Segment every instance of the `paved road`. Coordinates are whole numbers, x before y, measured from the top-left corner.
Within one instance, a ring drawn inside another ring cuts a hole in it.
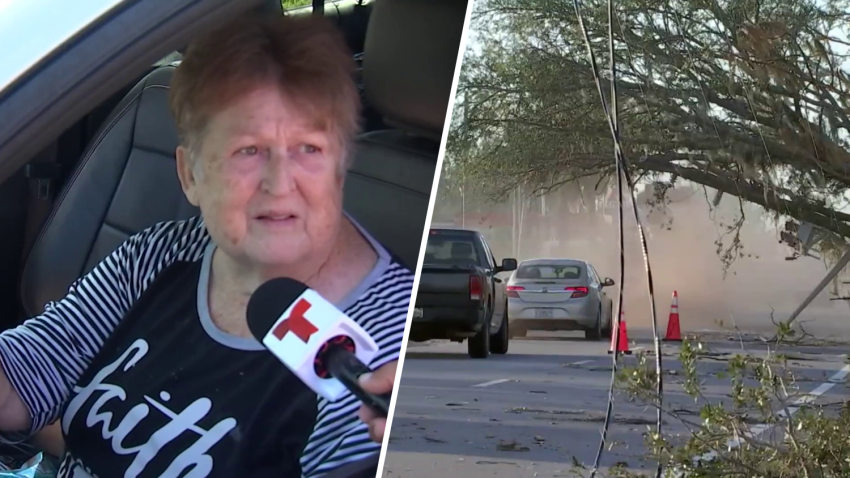
[[[486,360],[467,359],[465,345],[442,342],[410,345],[405,363],[383,476],[418,478],[441,476],[488,477],[527,477],[570,476],[571,463],[593,464],[607,398],[611,359],[607,352],[607,343],[586,341],[578,335],[563,333],[512,341],[510,352],[504,356],[492,356]],[[655,465],[641,462],[643,432],[654,423],[654,412],[624,401],[620,396],[615,405],[615,419],[608,437],[617,445],[602,458],[604,467],[623,461],[634,471],[650,469]],[[791,362],[807,390],[813,390],[844,369],[848,346],[797,347],[792,352],[797,360]],[[726,401],[729,390],[727,383],[711,375],[727,366],[721,359],[703,362],[699,370],[706,380],[708,398],[713,402]],[[666,401],[695,409],[679,385],[681,375],[666,375]],[[727,340],[725,333],[708,337],[708,344],[713,353],[739,352],[741,344]],[[847,395],[847,385],[843,382],[831,387],[820,399],[829,402],[837,402]],[[630,331],[634,350],[651,349],[651,341],[646,331]],[[680,365],[668,354],[676,353],[678,346],[664,344],[665,369],[678,370]],[[665,422],[666,433],[685,433],[685,429],[675,423]],[[745,345],[751,350],[759,351],[763,346],[750,343]],[[635,358],[626,356],[625,363],[634,363]]]

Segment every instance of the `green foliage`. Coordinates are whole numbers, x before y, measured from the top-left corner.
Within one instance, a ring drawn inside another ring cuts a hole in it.
[[[684,340],[678,356],[682,366],[682,388],[698,407],[699,421],[666,403],[662,408],[664,415],[686,426],[690,432],[689,437],[673,439],[648,430],[645,436],[648,458],[662,462],[670,475],[676,469],[685,476],[699,478],[775,478],[784,477],[835,478],[850,476],[850,427],[850,410],[845,406],[837,410],[813,404],[799,405],[800,391],[783,355],[773,353],[763,357],[746,354],[737,355],[729,360],[723,376],[730,381],[732,391],[730,403],[711,403],[704,397],[704,388],[697,370],[700,361],[709,353],[701,343]],[[659,401],[655,392],[656,376],[654,365],[643,355],[638,357],[637,365],[625,367],[618,371],[617,384],[632,400],[657,408]],[[780,344],[794,333],[781,327],[776,334],[776,344]],[[628,477],[639,476],[624,470],[612,470],[609,476]],[[766,427],[775,427],[779,433],[764,433]],[[800,407],[796,413],[791,412],[793,407]],[[732,439],[738,440],[730,447]]]
[[[281,0],[283,8],[288,9],[305,6],[311,5],[313,0]]]
[[[782,214],[813,223],[844,236],[850,235],[850,215],[836,211],[850,182],[850,77],[845,62],[847,55],[836,32],[850,31],[847,0],[617,0],[616,7],[614,61],[618,69],[618,107],[623,148],[640,178],[670,183],[680,178],[716,189]],[[520,183],[538,194],[586,178],[606,178],[614,171],[613,144],[571,0],[480,0],[475,3],[473,38],[464,59],[447,149],[451,162],[445,167],[482,186],[490,199],[500,199]],[[609,62],[607,4],[605,0],[581,1],[584,18],[600,68],[606,69]],[[603,91],[610,93],[610,75],[603,71]]]

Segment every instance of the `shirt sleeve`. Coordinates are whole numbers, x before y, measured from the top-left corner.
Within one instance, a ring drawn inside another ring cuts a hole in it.
[[[105,342],[133,304],[161,271],[171,263],[193,252],[192,244],[201,242],[199,221],[186,221],[161,223],[131,237],[84,276],[73,283],[64,299],[46,304],[44,313],[0,334],[0,363],[13,388],[17,391],[32,418],[30,430],[0,435],[0,441],[10,443],[21,442],[58,418],[62,407],[78,380]]]
[[[373,442],[369,436],[367,426],[359,418],[358,413],[361,403],[355,396],[347,393],[344,398],[333,403],[319,397],[317,421],[302,458],[303,477],[310,478],[321,476],[344,464],[363,459],[380,452],[381,444]],[[381,278],[347,313],[365,328],[379,346],[379,352],[369,365],[373,370],[399,358],[404,336],[407,314],[411,297],[414,276],[403,266],[394,263]]]

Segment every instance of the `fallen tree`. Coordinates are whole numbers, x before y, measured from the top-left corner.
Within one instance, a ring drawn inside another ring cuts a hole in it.
[[[778,221],[791,220],[791,229],[806,221],[829,233],[821,244],[825,256],[838,256],[850,235],[847,189],[850,184],[850,74],[846,71],[847,44],[840,34],[850,26],[847,1],[781,0],[617,0],[613,30],[622,145],[638,179],[656,183],[688,181],[760,206]],[[476,36],[464,58],[447,150],[453,168],[468,181],[487,186],[487,195],[496,201],[522,183],[539,195],[585,178],[611,179],[614,169],[612,140],[599,99],[571,0],[484,0],[476,2],[472,28]],[[608,65],[608,25],[605,1],[582,1],[585,23],[600,65]],[[603,90],[610,90],[610,75],[604,75]]]
[[[795,477],[818,478],[837,478],[850,476],[850,463],[847,459],[850,448],[850,438],[846,432],[850,422],[850,408],[847,401],[828,403],[804,390],[808,387],[789,367],[790,353],[775,353],[781,347],[787,351],[789,343],[804,341],[802,330],[780,325],[766,355],[747,351],[723,358],[727,363],[726,371],[718,377],[728,380],[732,392],[727,403],[712,403],[704,397],[704,380],[697,371],[699,362],[714,358],[701,342],[685,340],[678,355],[682,367],[679,387],[694,400],[696,411],[689,413],[668,404],[662,407],[663,415],[668,419],[684,424],[690,433],[685,438],[661,436],[651,430],[644,435],[650,458],[663,464],[667,471],[664,476],[684,476],[696,478],[721,478],[737,476],[752,478]],[[654,367],[641,355],[637,365],[624,367],[618,373],[618,385],[631,399],[652,407],[660,407],[655,390],[657,378]],[[624,478],[642,476],[623,469],[613,469],[609,476]],[[580,467],[576,467],[576,475],[587,476]]]

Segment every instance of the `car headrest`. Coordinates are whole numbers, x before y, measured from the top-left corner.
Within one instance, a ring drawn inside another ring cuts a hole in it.
[[[386,123],[413,134],[440,140],[451,93],[451,89],[468,4],[468,0],[380,0],[373,3],[365,42],[363,64],[363,84],[368,102],[383,116]]]

